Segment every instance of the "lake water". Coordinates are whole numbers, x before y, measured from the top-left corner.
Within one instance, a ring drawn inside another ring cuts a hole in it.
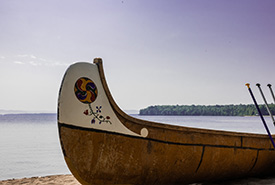
[[[7,115],[0,115],[0,180],[28,177],[53,175],[62,174],[70,174],[70,172],[65,164],[59,142],[56,114],[9,114]],[[142,119],[177,125],[202,128],[207,128],[219,130],[223,130],[256,133],[266,133],[263,125],[259,117],[232,117],[194,116],[147,116],[131,115],[133,116]],[[269,126],[271,133],[275,133],[275,129],[269,117],[265,118]]]

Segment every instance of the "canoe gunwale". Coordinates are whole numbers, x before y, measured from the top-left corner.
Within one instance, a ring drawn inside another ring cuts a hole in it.
[[[264,150],[269,151],[274,151],[274,148],[270,147],[271,148],[265,148],[247,147],[242,146],[224,145],[205,144],[201,143],[189,143],[175,142],[164,140],[153,138],[146,137],[142,137],[124,134],[122,133],[113,132],[104,130],[102,130],[91,128],[82,127],[71,125],[64,123],[58,123],[59,131],[60,131],[62,126],[63,127],[69,128],[75,130],[89,131],[101,133],[106,133],[112,135],[116,135],[133,138],[144,140],[157,142],[167,144],[175,145],[194,146],[208,147],[225,148],[243,149],[246,150],[255,150],[260,151]]]

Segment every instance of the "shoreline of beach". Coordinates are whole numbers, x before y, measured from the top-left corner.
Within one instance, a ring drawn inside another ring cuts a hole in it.
[[[81,185],[74,177],[73,175],[49,175],[51,176],[35,177],[26,178],[16,179],[12,179],[4,180],[0,181],[0,185],[24,185],[28,184],[37,185],[50,185],[48,184],[55,185],[60,185],[64,184],[69,185]]]
[[[40,177],[35,177],[16,179],[12,179],[2,180],[0,181],[0,185],[29,185],[27,184],[36,185],[63,185],[61,184],[68,185],[81,185],[74,177],[73,175],[68,174],[66,175],[52,175]],[[267,177],[265,178],[251,178],[243,179],[228,181],[212,183],[196,183],[190,185],[257,185],[275,185],[275,177]]]

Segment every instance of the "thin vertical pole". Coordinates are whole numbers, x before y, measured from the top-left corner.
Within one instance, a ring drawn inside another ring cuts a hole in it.
[[[261,95],[265,104],[267,110],[272,120],[274,125],[275,125],[275,121],[273,116],[270,110],[267,102],[263,92],[260,86],[261,86],[258,82],[256,85],[259,89]]]
[[[267,125],[265,121],[258,105],[252,91],[250,87],[250,84],[248,83],[246,84],[245,84],[248,88],[250,94],[254,103],[259,114],[265,128],[271,141],[274,148],[275,150],[275,144],[271,134]]]
[[[275,102],[275,97],[273,91],[271,87],[273,85],[269,84],[267,86],[269,87],[271,94],[273,98],[274,104]]]

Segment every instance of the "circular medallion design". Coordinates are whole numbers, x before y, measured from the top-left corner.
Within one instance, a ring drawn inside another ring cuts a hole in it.
[[[74,89],[75,94],[79,101],[86,104],[90,104],[90,103],[94,102],[97,97],[98,93],[97,88],[94,82],[90,79],[85,77],[82,77],[78,79],[75,84]]]

